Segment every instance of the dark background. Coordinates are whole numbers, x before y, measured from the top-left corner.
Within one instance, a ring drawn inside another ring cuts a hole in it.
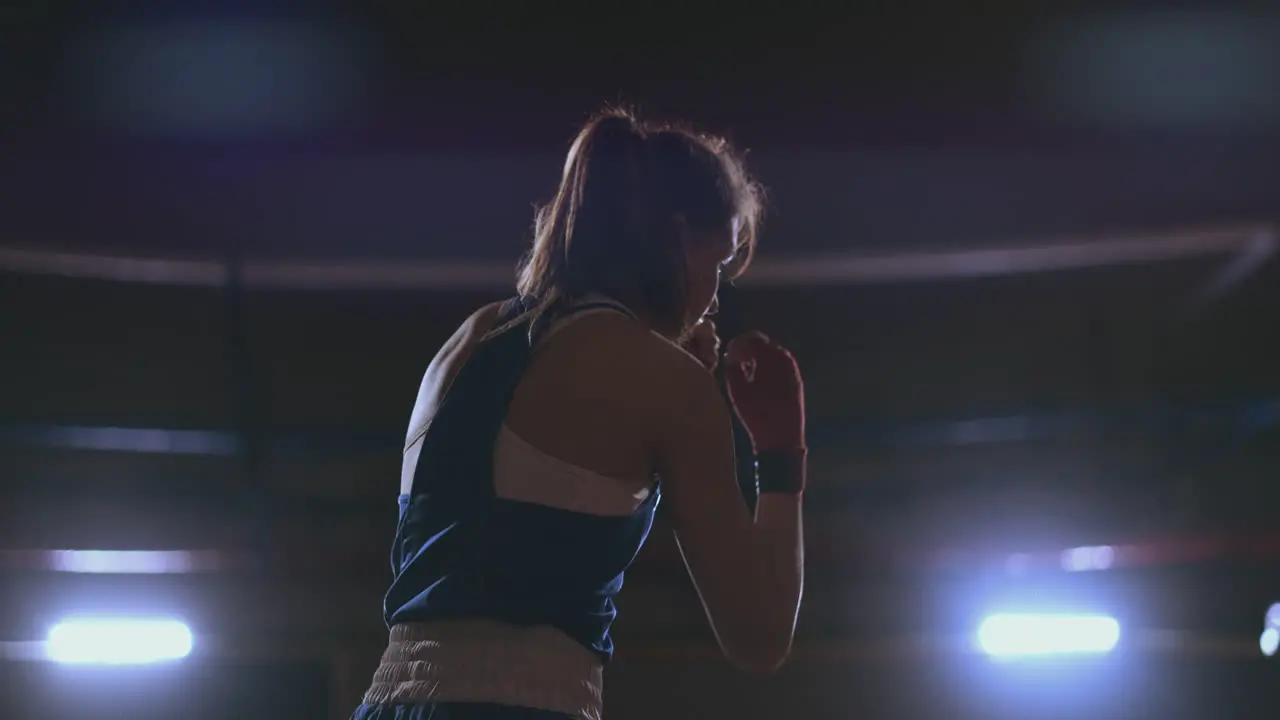
[[[419,377],[438,346],[477,304],[505,296],[537,202],[550,196],[574,128],[601,103],[623,101],[732,135],[772,195],[758,271],[726,293],[723,326],[761,329],[792,347],[806,374],[813,456],[807,516],[809,579],[794,662],[768,682],[741,677],[717,657],[687,581],[661,531],[627,582],[608,692],[608,717],[1272,718],[1280,682],[1256,644],[1266,606],[1280,600],[1277,458],[1280,453],[1280,267],[1273,257],[1280,204],[1280,14],[1221,3],[1156,11],[1119,4],[972,4],[788,7],[524,3],[445,6],[368,2],[300,12],[268,3],[7,3],[0,15],[0,639],[0,717],[344,717],[358,700],[385,640],[379,612],[394,521],[397,451]],[[12,659],[62,614],[84,610],[177,613],[198,633],[196,655],[178,666],[82,670]],[[986,611],[1010,605],[1112,611],[1135,641],[1098,663],[996,666],[951,647]],[[195,552],[189,572],[151,575],[58,573],[55,550],[158,549]],[[1116,567],[1104,572],[1063,572],[1063,549],[1114,545]]]

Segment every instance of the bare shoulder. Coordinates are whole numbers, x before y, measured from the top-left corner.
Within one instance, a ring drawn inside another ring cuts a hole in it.
[[[690,390],[696,388],[715,393],[714,380],[697,360],[676,345],[620,314],[602,313],[574,321],[545,343],[531,369],[532,386],[554,386],[562,398],[581,396],[586,403],[597,406],[611,405],[616,410],[633,416],[648,408],[665,415],[688,399]],[[563,384],[566,378],[572,379],[571,385]]]
[[[628,377],[635,381],[660,383],[664,385],[691,383],[709,380],[711,376],[694,357],[674,343],[629,320],[619,317],[608,319],[595,334],[603,347],[607,348],[612,362],[627,370]]]
[[[672,342],[633,324],[619,344],[620,356],[617,362],[635,403],[645,405],[658,412],[661,425],[673,430],[672,424],[681,425],[687,422],[705,422],[707,413],[715,414],[718,406],[723,408],[723,399],[713,377],[696,358]]]
[[[618,312],[586,315],[562,327],[543,343],[517,389],[506,419],[514,431],[531,444],[556,457],[609,477],[649,477],[663,457],[664,435],[685,422],[686,407],[700,395],[720,401],[713,378],[690,354]]]

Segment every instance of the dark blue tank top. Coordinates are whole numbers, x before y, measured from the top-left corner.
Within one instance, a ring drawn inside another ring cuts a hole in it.
[[[394,579],[385,599],[384,616],[388,625],[444,619],[485,619],[523,626],[545,625],[556,628],[608,661],[614,651],[609,629],[616,614],[614,598],[623,585],[623,574],[648,536],[660,495],[657,487],[631,516],[596,516],[497,497],[493,485],[494,448],[514,392],[529,363],[540,329],[551,323],[525,319],[479,342],[453,381],[423,439],[410,494],[399,497],[399,520],[392,555]],[[495,328],[513,322],[527,307],[521,300],[504,303]],[[570,308],[571,313],[613,304],[591,303]]]

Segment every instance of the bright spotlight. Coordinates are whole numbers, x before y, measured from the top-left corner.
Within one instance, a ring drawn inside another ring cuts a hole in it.
[[[144,664],[181,659],[190,654],[193,646],[192,633],[186,625],[175,620],[146,619],[84,618],[66,620],[55,625],[48,633],[46,647],[48,657],[55,662],[73,664]]]
[[[1260,638],[1260,648],[1264,656],[1273,657],[1280,648],[1280,631],[1273,627],[1270,627],[1264,630]]]
[[[986,654],[997,657],[1037,656],[1061,654],[1100,654],[1110,652],[1119,643],[1120,625],[1113,617],[1098,615],[996,614],[988,617],[981,623],[977,635],[979,647]]]

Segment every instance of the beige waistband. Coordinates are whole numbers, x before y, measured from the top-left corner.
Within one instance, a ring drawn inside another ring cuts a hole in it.
[[[602,709],[602,664],[597,656],[561,632],[547,626],[517,627],[489,621],[449,621],[398,625],[391,629],[390,641],[363,701],[368,704],[447,702],[484,702],[548,710],[584,720],[600,720]]]

